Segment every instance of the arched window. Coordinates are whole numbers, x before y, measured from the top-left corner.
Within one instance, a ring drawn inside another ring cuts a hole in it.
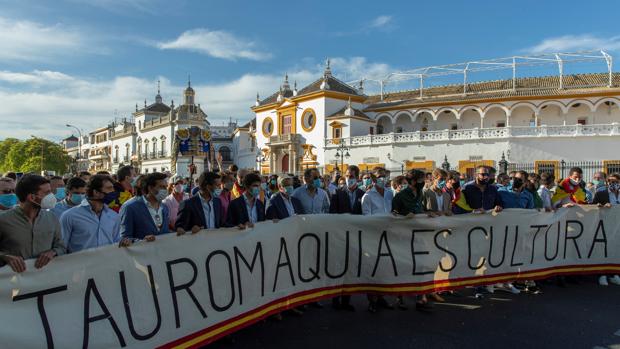
[[[376,128],[377,134],[383,134],[384,132],[384,130],[383,125],[379,124],[377,124]]]
[[[222,157],[222,161],[228,161],[226,162],[232,161],[231,153],[231,149],[230,148],[226,146],[223,146],[219,148],[219,153],[220,153]]]

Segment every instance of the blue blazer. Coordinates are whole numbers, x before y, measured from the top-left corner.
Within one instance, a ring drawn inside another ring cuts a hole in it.
[[[284,203],[284,199],[280,193],[274,193],[268,202],[266,210],[266,219],[284,219],[289,217],[289,214]],[[295,214],[304,214],[303,207],[298,199],[289,195]]]
[[[160,235],[170,233],[168,225],[169,219],[169,211],[166,205],[161,204],[163,217],[162,218],[162,227],[158,230],[143,199],[139,198],[131,202],[127,202],[123,205],[123,209],[121,213],[121,226],[120,231],[121,237],[126,238],[144,239],[145,236],[150,235]]]
[[[347,213],[361,215],[362,213],[362,209],[361,200],[365,192],[358,188],[354,189],[355,197],[354,203],[352,208],[349,198],[348,187],[343,189],[337,189],[335,193],[331,196],[330,207],[330,213],[335,213],[340,214]]]
[[[237,226],[241,224],[244,224],[250,221],[248,212],[246,206],[244,197],[243,195],[231,201],[228,208],[226,226],[231,227]],[[257,217],[257,222],[265,221],[265,206],[263,202],[257,199],[256,201]]]
[[[194,225],[195,226],[207,228],[203,207],[199,195],[196,195],[180,203],[177,219],[175,223],[175,228],[181,228],[186,231],[190,231]],[[220,228],[222,225],[221,219],[222,211],[221,202],[219,198],[212,198],[213,202],[214,215],[215,219],[215,228]]]

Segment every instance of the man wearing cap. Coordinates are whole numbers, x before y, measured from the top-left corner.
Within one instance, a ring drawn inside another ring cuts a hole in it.
[[[284,175],[278,178],[278,191],[272,194],[271,198],[268,201],[266,207],[266,219],[284,219],[297,214],[303,214],[303,208],[300,201],[298,199],[291,196],[294,190],[292,183],[292,176]]]

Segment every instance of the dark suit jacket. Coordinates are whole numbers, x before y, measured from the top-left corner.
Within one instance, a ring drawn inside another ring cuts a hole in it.
[[[176,222],[175,224],[175,228],[181,228],[186,231],[190,231],[193,226],[195,226],[207,228],[204,212],[201,200],[199,195],[195,195],[189,199],[185,200],[180,204]],[[222,225],[221,219],[222,213],[221,203],[219,198],[212,198],[213,204],[215,223],[215,228],[220,228]]]
[[[287,211],[282,194],[278,192],[273,194],[269,200],[267,204],[266,213],[266,219],[284,219],[289,217],[288,209]],[[304,214],[303,208],[300,201],[296,198],[289,196],[294,210],[294,214]]]
[[[606,205],[604,204],[610,203],[609,191],[607,190],[600,190],[595,193],[592,204],[597,204]]]
[[[340,214],[345,213],[357,214],[362,215],[362,209],[361,200],[365,192],[358,188],[354,191],[355,195],[354,203],[352,208],[351,206],[348,193],[349,189],[345,188],[343,189],[337,189],[335,193],[331,197],[330,208],[329,213],[336,213]]]
[[[244,196],[242,195],[236,199],[232,200],[229,205],[227,215],[226,226],[231,227],[237,226],[241,224],[244,224],[250,221],[249,214],[246,207]],[[265,207],[264,203],[257,199],[255,204],[257,211],[257,222],[265,221]]]
[[[160,235],[170,233],[168,225],[169,219],[169,211],[167,206],[161,204],[162,210],[162,226],[159,230],[155,224],[143,199],[140,198],[130,202],[126,202],[123,206],[123,210],[121,213],[121,225],[120,232],[121,236],[127,238],[144,239],[145,236],[150,235]]]

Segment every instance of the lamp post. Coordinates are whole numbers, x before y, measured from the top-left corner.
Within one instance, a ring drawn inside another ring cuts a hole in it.
[[[350,156],[349,152],[349,148],[345,146],[344,142],[340,142],[338,148],[337,146],[336,158],[340,158],[340,166],[339,168],[338,165],[338,161],[336,161],[336,166],[338,170],[339,172],[341,167],[344,167],[344,157],[349,158]]]
[[[259,149],[257,152],[256,160],[257,164],[257,168],[260,174],[261,173],[262,175],[262,170],[261,166],[262,162],[263,162],[267,159],[264,155]]]
[[[80,165],[81,152],[82,148],[81,149],[82,141],[82,134],[80,129],[74,125],[66,124],[66,127],[70,128],[74,128],[78,133],[79,137],[78,142],[78,153],[76,157],[77,162],[78,166],[78,173],[79,171],[81,166]]]

